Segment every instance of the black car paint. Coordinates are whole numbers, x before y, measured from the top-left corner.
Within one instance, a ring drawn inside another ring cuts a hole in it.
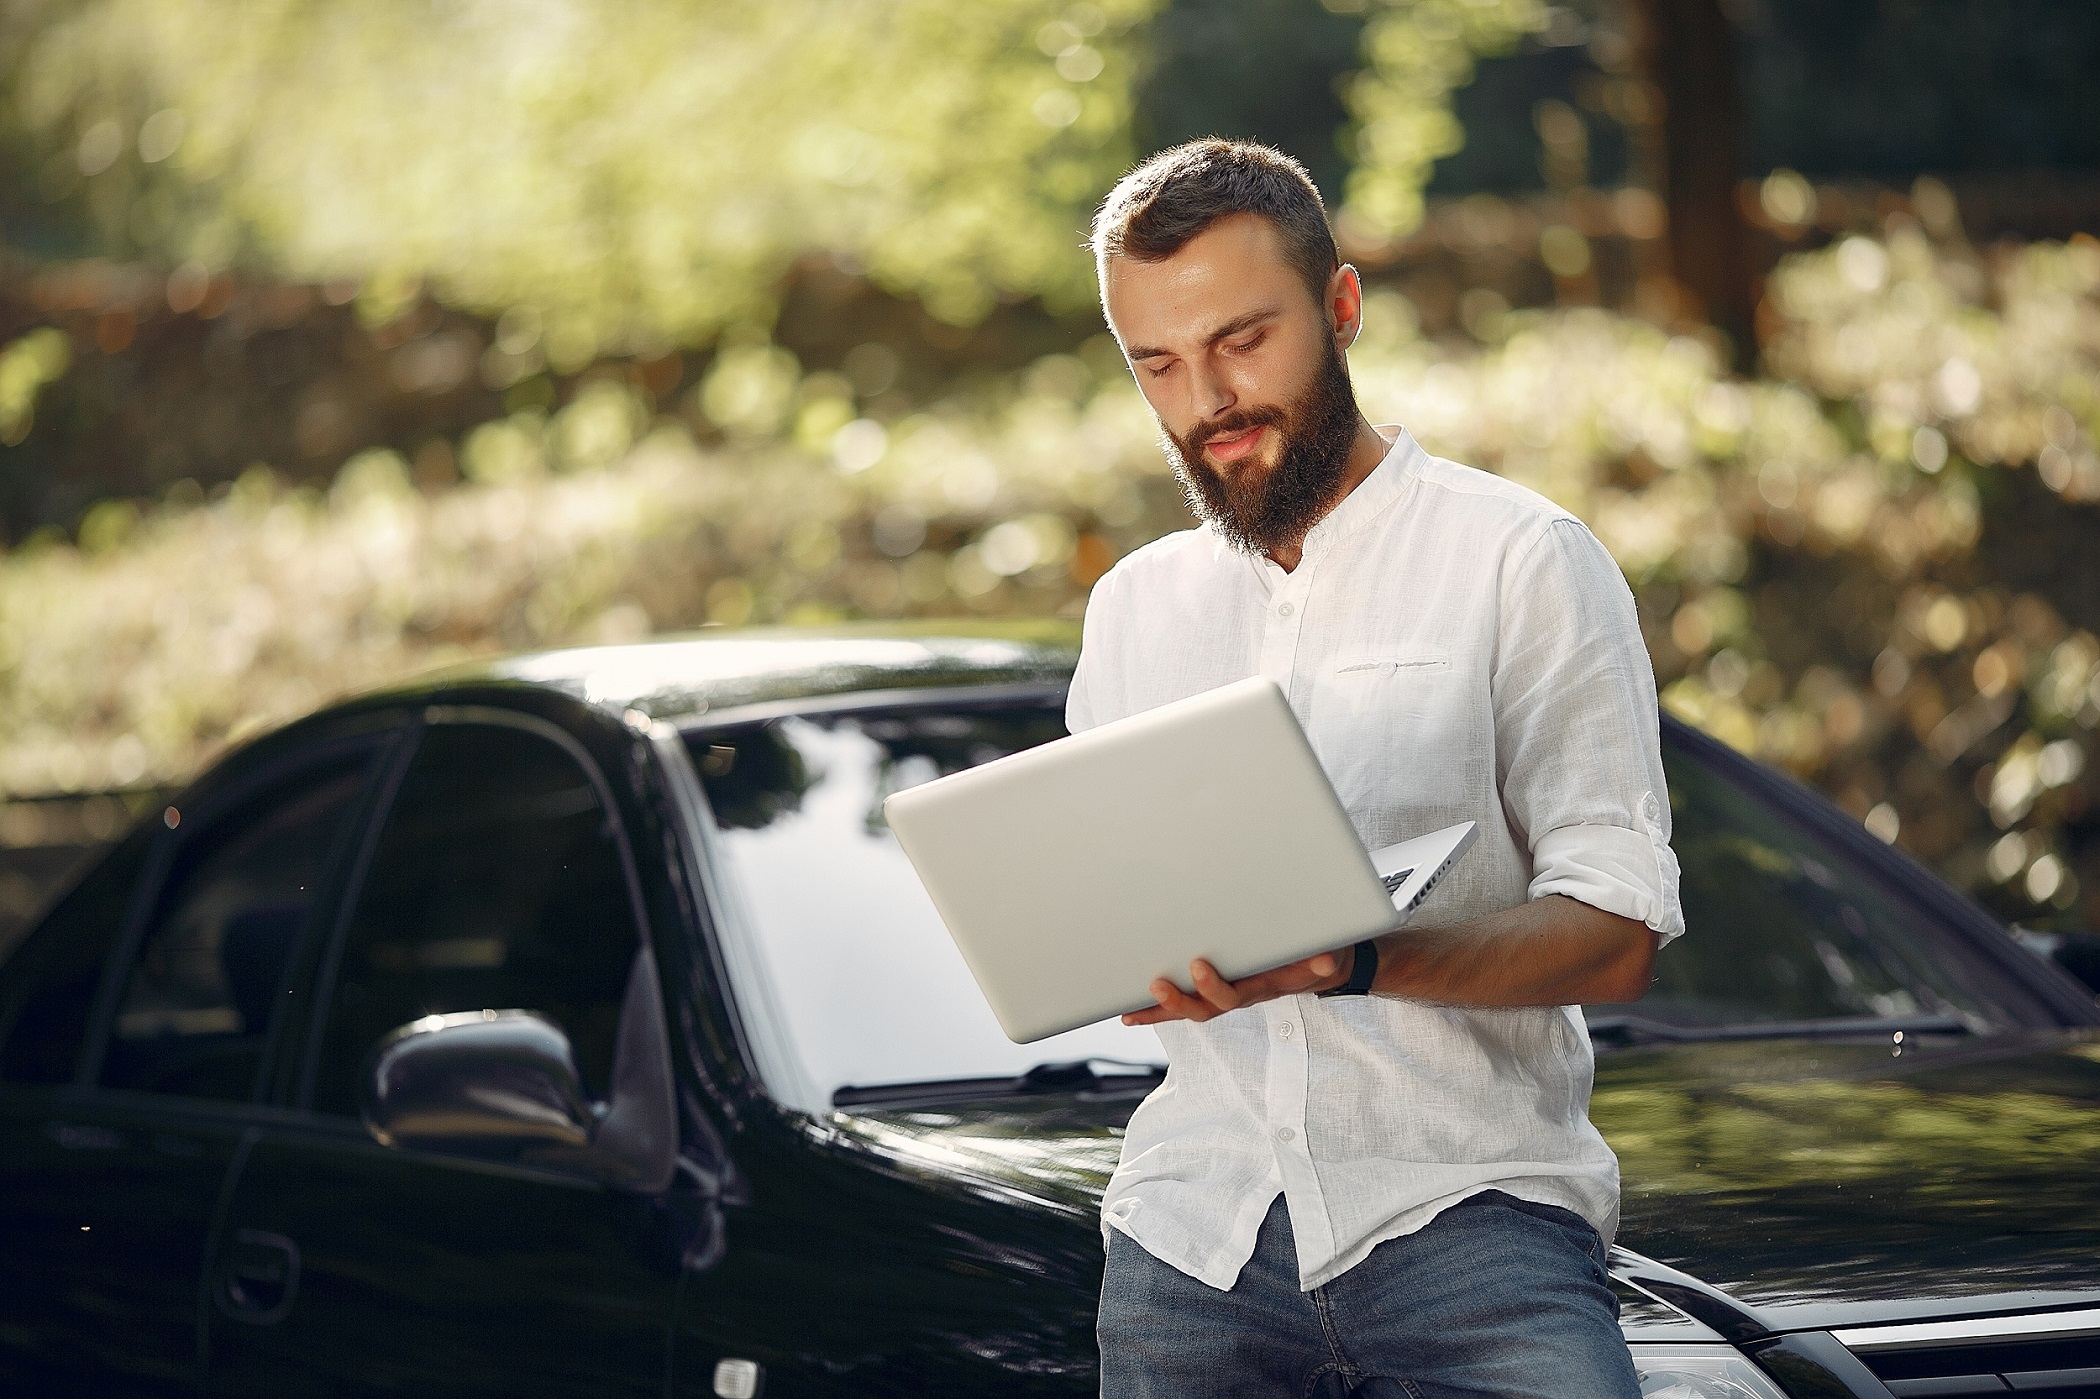
[[[770,1394],[1091,1393],[1099,1196],[1136,1094],[1086,1091],[939,1111],[865,1111],[813,1120],[777,1108],[758,1086],[699,885],[706,858],[681,810],[691,782],[661,721],[787,711],[882,692],[1041,694],[1061,683],[1071,654],[1061,645],[964,638],[920,644],[916,660],[806,644],[776,663],[696,684],[658,676],[622,688],[593,685],[593,653],[449,677],[330,711],[249,747],[176,801],[197,812],[317,742],[379,743],[362,809],[368,831],[429,707],[488,706],[560,727],[605,777],[663,984],[681,1101],[681,1167],[669,1191],[645,1197],[521,1167],[392,1150],[300,1106],[321,940],[310,942],[253,1104],[208,1104],[85,1088],[0,1086],[0,1166],[17,1278],[0,1330],[0,1375],[22,1386],[69,1387],[91,1372],[104,1392],[376,1392],[406,1386],[489,1393],[706,1392],[717,1359],[760,1360]],[[1975,1041],[1707,1044],[1624,1050],[1600,1058],[1595,1116],[1628,1164],[1624,1242],[1733,1296],[1749,1319],[1738,1337],[1808,1387],[1849,1382],[1817,1337],[1832,1326],[2100,1301],[2098,1195],[2081,1143],[2100,1133],[2100,1049],[2087,1031]],[[1994,924],[1815,798],[1672,725],[1669,739],[1735,771],[1878,878],[1969,920],[1978,943],[2025,957]],[[290,1240],[301,1272],[284,1322],[258,1322],[228,1303],[228,1265]],[[2008,1100],[2059,1146],[1973,1163],[1960,1154],[2005,1130]],[[2100,1020],[2070,983],[2040,972],[2025,978],[2070,1027]],[[1660,1340],[1714,1336],[1681,1315],[1634,1307],[1628,1334]],[[1902,1132],[1937,1113],[1980,1132]],[[1785,1151],[1772,1151],[1776,1091],[1785,1091],[1787,1110]],[[355,876],[359,852],[346,852],[333,875],[338,891]],[[1850,1151],[1851,1175],[1818,1168]]]
[[[1737,1322],[1681,1296],[1676,1300],[1729,1340],[1979,1311],[2100,1305],[2100,1177],[2090,1166],[2100,1147],[2100,1036],[2070,1031],[1924,1044],[1893,1057],[1888,1043],[1734,1043],[1620,1051],[1600,1056],[1592,1116],[1620,1154],[1627,1180],[1620,1240],[1730,1296]],[[1129,1101],[1034,1100],[961,1109],[860,1114],[834,1123],[825,1140],[956,1197],[1030,1201],[1045,1232],[1061,1219],[1093,1233],[1095,1203],[1117,1156]],[[2047,1129],[2048,1141],[2010,1129]]]

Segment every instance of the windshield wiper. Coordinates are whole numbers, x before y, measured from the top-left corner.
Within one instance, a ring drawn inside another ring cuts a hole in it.
[[[1019,1076],[995,1076],[842,1087],[833,1094],[833,1107],[843,1110],[871,1107],[895,1108],[932,1107],[1052,1095],[1076,1095],[1089,1100],[1143,1096],[1164,1079],[1166,1066],[1097,1058],[1040,1063]]]
[[[1976,1033],[1970,1023],[1949,1014],[1921,1013],[1906,1016],[1833,1018],[1799,1021],[1754,1022],[1729,1025],[1684,1026],[1633,1015],[1600,1016],[1587,1020],[1591,1042],[1618,1049],[1650,1044],[1781,1039],[1891,1038],[1916,1034],[1961,1035]]]

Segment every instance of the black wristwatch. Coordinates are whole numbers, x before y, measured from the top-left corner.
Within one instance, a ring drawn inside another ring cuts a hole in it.
[[[1343,985],[1316,993],[1319,998],[1339,996],[1360,996],[1369,994],[1377,972],[1378,956],[1375,942],[1368,940],[1355,944],[1351,975]]]

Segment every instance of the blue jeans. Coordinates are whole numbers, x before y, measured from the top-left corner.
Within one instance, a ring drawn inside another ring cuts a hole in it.
[[[1192,1396],[1361,1399],[1638,1399],[1639,1387],[1617,1319],[1618,1305],[1607,1281],[1604,1246],[1592,1226],[1570,1211],[1487,1190],[1445,1211],[1419,1232],[1385,1242],[1346,1274],[1307,1293],[1299,1290],[1295,1247],[1282,1197],[1271,1206],[1250,1259],[1231,1292],[1219,1292],[1152,1257],[1120,1231],[1111,1231],[1098,1324],[1103,1399],[1188,1399]]]

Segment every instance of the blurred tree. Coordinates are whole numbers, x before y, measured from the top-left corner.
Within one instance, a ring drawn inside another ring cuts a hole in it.
[[[1667,235],[1671,272],[1690,315],[1706,319],[1727,336],[1738,368],[1747,368],[1755,359],[1754,321],[1758,290],[1750,260],[1748,232],[1736,195],[1744,170],[1743,113],[1736,40],[1720,0],[1631,0],[1640,32],[1641,66],[1655,96],[1659,184],[1668,209]]]
[[[299,276],[363,278],[369,305],[385,319],[427,278],[470,309],[531,308],[555,363],[578,368],[600,350],[703,340],[725,324],[769,322],[780,277],[800,256],[829,255],[958,324],[978,319],[999,298],[1038,296],[1076,306],[1091,292],[1077,240],[1092,200],[1129,158],[1130,29],[1148,16],[1151,0],[730,0],[702,6],[675,0],[549,0],[529,7],[482,0],[275,0],[244,7],[238,24],[202,0],[98,0],[64,5],[27,1],[0,12],[12,106],[39,140],[45,198],[77,201],[109,247],[133,247],[213,272],[252,252]]]

